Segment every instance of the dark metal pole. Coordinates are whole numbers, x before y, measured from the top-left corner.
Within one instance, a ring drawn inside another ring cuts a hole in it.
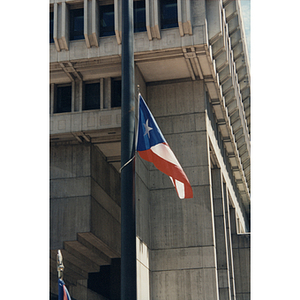
[[[133,39],[134,35],[133,26],[133,0],[122,0],[122,110],[121,133],[121,166],[123,167],[121,171],[121,300],[136,300],[136,222],[135,218],[134,171],[134,160],[125,165],[134,155],[134,133],[135,127],[134,123],[135,119],[135,95],[134,72],[134,58]]]

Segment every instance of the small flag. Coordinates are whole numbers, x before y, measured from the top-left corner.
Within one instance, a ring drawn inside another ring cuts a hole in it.
[[[58,279],[58,300],[71,300],[71,298],[67,289],[63,280],[62,279]]]
[[[191,186],[187,177],[174,154],[170,148],[159,128],[153,116],[140,94],[139,97],[139,117],[137,139],[137,150],[141,158],[145,160],[153,163],[155,167],[170,177],[171,180],[176,189],[178,195],[180,199],[189,198],[193,198],[193,192]]]

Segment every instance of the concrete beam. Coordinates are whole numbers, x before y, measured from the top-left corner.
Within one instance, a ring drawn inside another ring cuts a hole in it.
[[[90,269],[91,270],[95,270],[90,272],[98,272],[102,263],[107,263],[103,260],[92,251],[77,241],[65,241],[64,244],[64,249],[79,259],[85,262],[85,263]]]
[[[91,246],[88,246],[95,249],[99,249],[95,251],[100,251],[105,254],[105,255],[111,259],[114,258],[119,258],[121,254],[114,249],[109,246],[100,239],[90,232],[86,232],[84,233],[78,233],[78,240],[79,240],[83,242],[83,244],[87,244]]]

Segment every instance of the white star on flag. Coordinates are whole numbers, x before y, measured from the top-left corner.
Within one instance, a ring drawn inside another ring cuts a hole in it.
[[[147,124],[143,124],[145,128],[145,130],[144,137],[147,133],[148,135],[149,140],[150,138],[150,133],[149,132],[154,129],[152,128],[148,125],[149,118],[148,120],[147,118],[146,123]]]

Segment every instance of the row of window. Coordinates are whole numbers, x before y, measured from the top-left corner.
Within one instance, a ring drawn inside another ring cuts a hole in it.
[[[59,85],[55,86],[54,97],[54,113],[63,113],[72,111],[72,84],[65,84],[63,85]],[[84,83],[83,93],[82,110],[91,110],[100,109],[100,82],[95,82],[93,83]],[[117,79],[111,79],[111,92],[110,107],[112,108],[117,107],[121,107],[121,80]]]
[[[177,12],[177,0],[160,0],[161,18],[161,28],[163,29],[175,27],[178,27]],[[100,17],[99,19],[100,37],[106,36],[110,36],[115,34],[114,22],[114,5],[112,4],[110,5],[105,5],[100,7]],[[84,39],[84,8],[78,9],[70,9],[70,22],[69,26],[70,32],[70,40],[75,40]],[[146,31],[146,22],[145,1],[134,1],[134,32],[139,32]],[[54,12],[50,12],[50,43],[54,43],[53,34]]]

